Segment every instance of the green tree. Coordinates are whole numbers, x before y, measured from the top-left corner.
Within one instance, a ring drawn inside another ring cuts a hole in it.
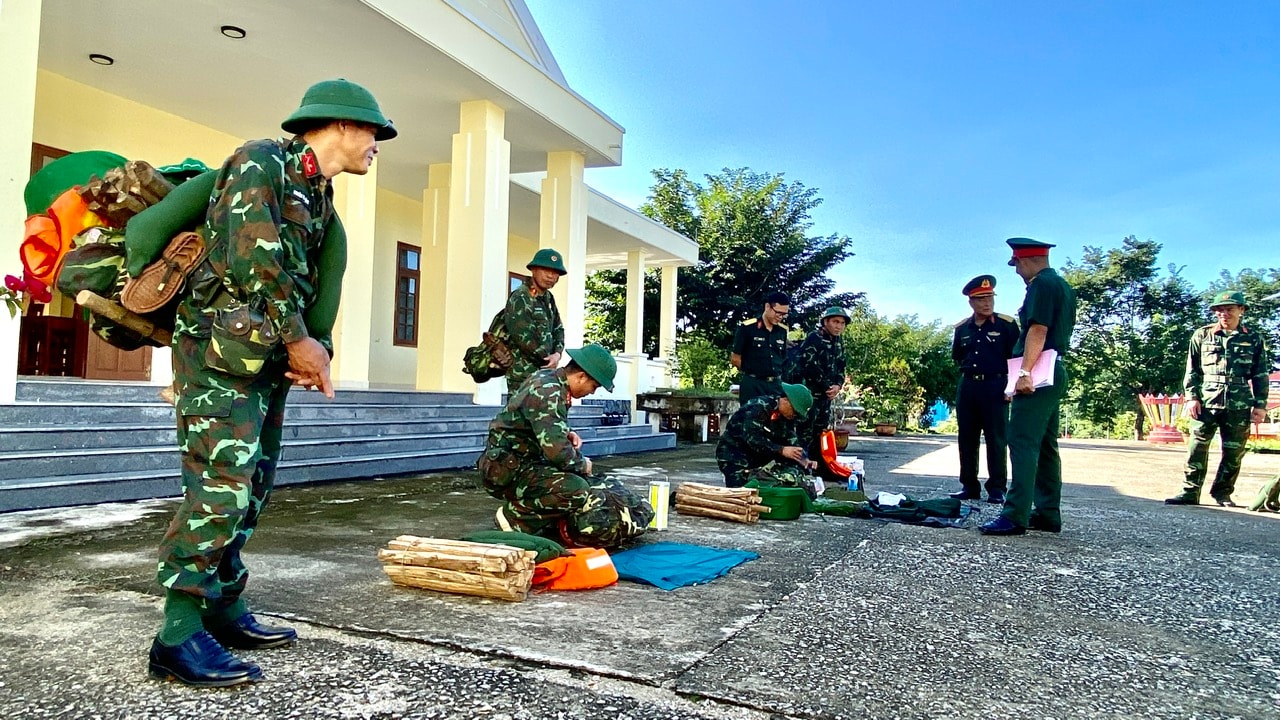
[[[954,398],[959,375],[950,357],[950,329],[937,322],[923,326],[915,316],[900,316],[891,320],[877,314],[862,302],[852,309],[852,319],[843,336],[851,384],[856,386],[859,398],[868,411],[868,420],[916,421],[927,404],[940,397],[950,402]]]
[[[691,180],[685,170],[657,169],[650,199],[640,210],[649,217],[696,241],[701,254],[697,265],[679,270],[677,323],[683,332],[696,331],[727,353],[736,323],[761,309],[764,295],[776,289],[788,293],[792,299],[790,323],[806,327],[815,327],[822,310],[831,305],[853,306],[862,293],[834,293],[835,281],[826,274],[838,263],[852,256],[850,238],[841,235],[811,236],[813,211],[821,202],[816,191],[796,182],[786,182],[781,174],[756,173],[746,169],[725,169],[699,184]],[[596,272],[588,281],[588,307],[591,338],[619,348],[625,325],[625,273],[617,271]],[[645,351],[656,353],[659,283],[656,275],[646,278],[645,325]]]
[[[1080,264],[1065,263],[1062,274],[1076,291],[1078,302],[1073,348],[1068,358],[1071,380],[1068,398],[1073,416],[1098,426],[1110,427],[1124,411],[1134,412],[1134,437],[1142,438],[1144,417],[1137,396],[1141,393],[1176,393],[1181,391],[1187,343],[1199,319],[1196,295],[1189,283],[1180,276],[1180,268],[1171,265],[1163,276],[1156,267],[1161,244],[1126,236],[1119,248],[1086,247]]]

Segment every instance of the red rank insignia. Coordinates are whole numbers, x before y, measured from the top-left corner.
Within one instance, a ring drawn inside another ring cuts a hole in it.
[[[303,169],[307,178],[312,178],[319,174],[318,163],[313,151],[309,149],[301,156]]]

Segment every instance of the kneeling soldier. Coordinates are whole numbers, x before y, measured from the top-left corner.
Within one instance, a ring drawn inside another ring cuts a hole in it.
[[[600,345],[594,344],[567,351],[572,361],[563,368],[538,370],[516,390],[490,426],[486,447],[478,462],[485,490],[505,503],[496,513],[498,527],[549,537],[573,546],[611,547],[644,533],[653,513],[650,505],[613,479],[592,475],[592,461],[580,452],[581,438],[569,428],[567,417],[571,398],[584,398],[602,387],[612,392],[617,367],[613,357]]]
[[[736,411],[725,426],[716,450],[717,459],[727,487],[742,487],[763,467],[774,461],[791,461],[779,463],[779,470],[800,485],[803,468],[813,465],[798,442],[796,431],[796,421],[806,418],[813,404],[813,395],[805,385],[782,383],[783,396],[766,395],[751,399]]]

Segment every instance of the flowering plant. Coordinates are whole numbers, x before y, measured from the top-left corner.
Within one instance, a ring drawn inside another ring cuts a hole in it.
[[[22,278],[12,275],[6,275],[4,281],[4,289],[0,291],[0,296],[4,301],[10,313],[11,318],[16,317],[23,307],[21,294],[25,293],[30,300],[40,303],[48,303],[52,301],[52,292],[44,282],[28,275]]]

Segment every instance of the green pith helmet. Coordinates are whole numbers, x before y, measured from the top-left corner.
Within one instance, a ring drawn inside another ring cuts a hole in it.
[[[307,89],[298,109],[280,125],[286,132],[297,134],[306,130],[318,120],[347,120],[375,125],[379,128],[375,134],[375,140],[380,141],[394,139],[398,133],[391,121],[384,116],[375,98],[366,88],[345,79],[320,81]]]
[[[573,361],[606,390],[612,392],[614,388],[614,381],[617,370],[616,362],[608,350],[597,344],[592,343],[578,349],[567,349],[567,353]]]
[[[824,321],[829,318],[834,317],[843,317],[847,323],[851,321],[851,314],[844,308],[836,306],[833,306],[826,309],[823,314],[821,320]]]
[[[558,272],[562,276],[568,273],[563,263],[563,258],[562,254],[555,250],[550,248],[545,248],[538,251],[526,267],[530,269],[537,267],[548,269]]]
[[[790,402],[795,410],[798,418],[806,418],[813,403],[813,396],[810,390],[806,386],[799,384],[782,383],[782,388],[786,397]]]
[[[1224,291],[1216,294],[1209,306],[1210,309],[1231,305],[1237,305],[1243,308],[1247,309],[1247,305],[1243,293],[1239,291]]]

